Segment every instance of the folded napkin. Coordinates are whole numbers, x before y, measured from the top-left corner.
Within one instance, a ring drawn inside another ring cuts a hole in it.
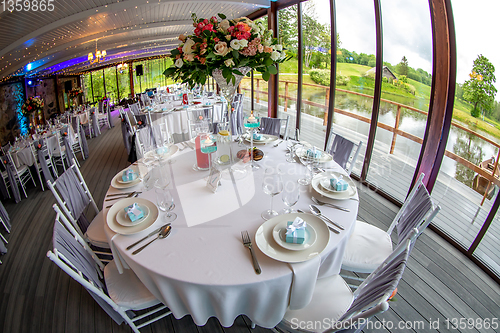
[[[347,190],[348,186],[347,182],[344,180],[343,180],[342,176],[337,177],[333,175],[332,175],[330,179],[330,184],[332,188],[336,191],[343,191]]]
[[[293,277],[290,296],[289,307],[290,310],[296,310],[301,309],[308,305],[312,298],[320,266],[321,260],[319,255],[305,262],[289,264],[293,272]]]
[[[137,174],[135,173],[133,169],[130,168],[124,171],[122,176],[122,180],[126,182],[127,181],[132,181],[136,179],[137,178]]]
[[[140,219],[144,217],[144,212],[137,203],[133,203],[133,204],[125,208],[124,209],[129,219],[133,222],[135,222]]]
[[[294,221],[288,221],[287,224],[286,239],[284,240],[288,243],[301,244],[303,244],[305,240],[305,229],[307,225],[305,221],[299,217],[296,217]]]

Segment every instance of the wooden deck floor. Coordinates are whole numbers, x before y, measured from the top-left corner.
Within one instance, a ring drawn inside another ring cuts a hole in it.
[[[28,192],[29,197],[16,204],[7,200],[4,204],[11,217],[13,226],[8,245],[9,253],[1,257],[3,263],[0,267],[0,332],[14,333],[19,332],[130,332],[129,327],[116,325],[85,290],[62,271],[46,257],[46,251],[50,249],[53,223],[55,214],[50,206],[55,202],[50,191],[31,187]],[[419,239],[413,251],[407,268],[398,289],[398,294],[389,311],[377,318],[375,328],[384,322],[393,324],[393,329],[381,328],[365,329],[366,332],[500,332],[500,329],[454,329],[445,322],[454,318],[491,319],[500,315],[500,287],[465,257],[428,229]],[[105,130],[102,135],[89,141],[90,158],[81,162],[81,170],[97,203],[101,202],[111,178],[128,164],[119,126],[109,130]],[[250,329],[248,318],[240,316],[231,328],[222,327],[214,317],[203,327],[196,326],[189,316],[178,320],[170,316],[142,330],[142,332],[216,333],[271,332],[261,328]],[[386,229],[398,208],[370,191],[360,190],[359,218]],[[423,327],[412,329],[403,329],[396,327],[400,323]],[[429,323],[436,320],[439,327],[429,328]],[[114,123],[118,124],[115,114]]]

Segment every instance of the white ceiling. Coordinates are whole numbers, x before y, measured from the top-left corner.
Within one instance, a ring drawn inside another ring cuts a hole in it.
[[[259,9],[270,7],[270,0],[185,0],[82,0],[78,1],[60,0],[53,0],[54,12],[28,11],[14,12],[5,11],[0,14],[0,80],[13,75],[38,75],[48,73],[75,73],[98,66],[102,67],[103,63],[91,65],[86,60],[89,52],[95,52],[97,38],[97,49],[107,51],[106,63],[115,63],[119,61],[164,54],[178,44],[178,34],[193,32],[191,13],[195,13],[200,17],[209,17],[222,13],[231,18],[249,15]]]

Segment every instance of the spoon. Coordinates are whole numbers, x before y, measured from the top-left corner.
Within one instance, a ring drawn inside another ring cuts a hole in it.
[[[342,230],[345,230],[342,226],[333,221],[329,218],[322,214],[318,207],[317,207],[313,205],[309,205],[310,210],[312,214],[324,219]]]
[[[332,231],[337,234],[338,234],[340,233],[341,232],[335,229],[331,226],[327,224],[325,225]],[[299,213],[303,213],[308,214],[308,213],[299,209],[297,209],[298,214]]]
[[[172,226],[168,225],[164,227],[163,227],[158,234],[158,236],[154,239],[140,248],[136,250],[132,253],[134,255],[140,252],[141,251],[153,242],[158,239],[162,239],[167,237],[170,233],[171,231],[171,227]]]

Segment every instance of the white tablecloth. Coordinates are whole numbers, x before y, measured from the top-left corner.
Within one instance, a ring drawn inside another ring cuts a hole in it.
[[[351,210],[347,212],[321,207],[322,212],[343,225],[347,229],[338,235],[331,232],[329,244],[318,258],[298,264],[289,264],[270,259],[255,244],[255,232],[263,222],[260,213],[270,207],[270,196],[264,194],[261,188],[264,167],[278,165],[284,173],[284,180],[295,180],[302,177],[305,171],[305,166],[285,162],[284,142],[278,148],[259,146],[267,155],[258,163],[263,168],[254,172],[247,170],[247,176],[234,182],[225,174],[218,192],[214,195],[205,185],[208,172],[199,172],[192,169],[196,153],[190,149],[185,149],[174,156],[176,163],[166,165],[173,179],[170,187],[175,199],[177,219],[172,223],[173,231],[167,239],[157,241],[135,256],[124,248],[165,223],[160,218],[148,229],[134,235],[117,235],[105,225],[106,233],[114,251],[115,261],[131,268],[154,295],[171,309],[176,319],[190,314],[197,325],[204,325],[210,317],[215,316],[223,326],[231,326],[238,315],[245,314],[257,325],[270,328],[279,323],[291,301],[297,307],[305,306],[311,293],[318,278],[339,274],[346,242],[352,231],[358,210],[358,200],[347,200],[338,203]],[[255,274],[248,249],[242,245],[241,233],[244,229],[249,231],[263,274]],[[311,201],[311,194],[318,195],[308,186],[302,186],[300,199],[295,208],[306,210]],[[274,210],[284,209],[280,194],[274,198]],[[148,191],[139,196],[155,202],[155,191]],[[123,191],[131,191],[143,189],[140,184]],[[108,194],[121,192],[110,187]]]

